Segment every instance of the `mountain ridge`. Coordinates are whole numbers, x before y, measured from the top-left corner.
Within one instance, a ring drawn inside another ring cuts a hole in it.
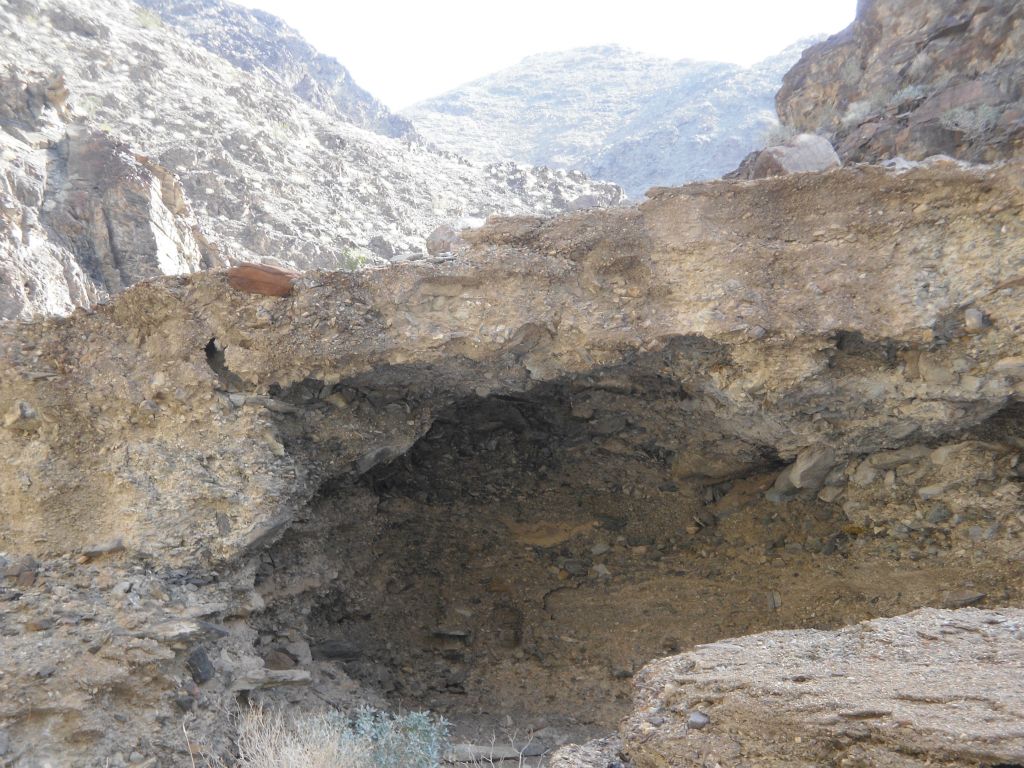
[[[414,129],[408,120],[396,114],[355,82],[347,68],[336,59],[319,51],[283,20],[268,12],[218,0],[136,0],[141,6],[150,10],[189,39],[244,71],[263,71],[300,98],[321,110],[349,120],[356,125],[392,138],[415,138]]]
[[[508,68],[473,81],[403,111],[420,133],[438,146],[481,162],[498,159],[563,168],[578,168],[594,178],[605,178],[620,184],[634,199],[653,186],[667,186],[717,177],[734,168],[749,151],[762,145],[765,134],[779,125],[774,110],[774,95],[785,73],[814,38],[802,40],[752,66],[684,59],[677,61],[651,56],[612,43],[533,55]]]

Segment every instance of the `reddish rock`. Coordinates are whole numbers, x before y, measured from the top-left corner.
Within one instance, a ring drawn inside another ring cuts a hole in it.
[[[258,264],[242,264],[231,268],[227,272],[229,285],[236,290],[244,292],[270,296],[287,297],[292,293],[294,280],[302,275],[298,272],[268,265]]]

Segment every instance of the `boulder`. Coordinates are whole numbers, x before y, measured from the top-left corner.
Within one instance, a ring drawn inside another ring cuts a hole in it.
[[[817,491],[822,487],[829,472],[835,464],[835,452],[830,446],[815,446],[800,453],[794,463],[789,466],[777,477],[774,487],[780,497],[794,492],[801,489],[805,489]]]
[[[781,145],[767,148],[760,153],[753,164],[751,178],[762,178],[797,173],[822,171],[841,166],[841,161],[829,141],[823,137],[811,134],[800,134]]]
[[[236,290],[243,292],[278,297],[286,297],[292,293],[294,281],[302,275],[295,271],[263,264],[241,264],[227,270],[228,284]]]
[[[880,768],[909,768],[939,765],[1017,765],[1024,761],[1024,735],[1019,726],[1024,700],[1024,609],[986,610],[925,610],[894,618],[871,620],[835,631],[807,630],[778,631],[717,642],[648,665],[635,678],[636,708],[620,729],[624,753],[635,768],[685,768],[712,765],[807,768],[825,765],[868,765]]]
[[[426,240],[426,247],[428,254],[435,256],[446,253],[451,253],[456,244],[461,241],[458,230],[446,224],[442,224],[433,230]]]

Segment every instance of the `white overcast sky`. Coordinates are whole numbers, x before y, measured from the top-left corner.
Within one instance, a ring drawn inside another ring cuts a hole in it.
[[[281,17],[321,51],[335,57],[352,72],[354,80],[395,111],[515,63],[533,53],[612,43],[661,57],[717,60],[749,65],[808,35],[838,32],[853,20],[857,0],[617,0],[517,0],[513,2],[476,0],[241,0],[245,5],[261,8]]]

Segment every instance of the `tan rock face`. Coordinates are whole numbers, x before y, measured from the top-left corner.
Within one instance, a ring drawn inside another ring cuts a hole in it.
[[[452,262],[303,278],[290,298],[259,298],[229,289],[219,274],[148,283],[94,313],[0,330],[6,365],[0,372],[0,405],[5,413],[21,401],[38,414],[39,429],[0,431],[5,547],[34,552],[75,549],[90,540],[124,537],[125,545],[184,561],[234,556],[281,529],[324,480],[362,472],[405,451],[431,424],[435,412],[466,396],[508,393],[632,363],[671,383],[672,396],[653,396],[648,435],[674,457],[679,477],[729,477],[820,445],[834,460],[954,433],[991,416],[1020,393],[1021,379],[1004,361],[1020,356],[1021,306],[1014,287],[991,291],[1024,270],[1019,167],[972,172],[939,166],[899,175],[873,169],[757,182],[710,183],[660,193],[638,209],[572,215],[555,220],[511,219],[467,234],[471,244]],[[982,334],[965,332],[964,307],[978,307],[992,323]],[[376,406],[362,409],[368,391]]]
[[[652,663],[636,678],[636,712],[622,725],[623,751],[637,768],[685,768],[709,765],[803,767],[838,764],[907,768],[930,765],[1016,765],[1024,758],[1024,739],[1019,730],[1024,662],[1024,611],[1008,609],[997,611],[922,611],[893,619],[870,621],[835,632],[807,630],[770,633],[708,644],[683,655]]]
[[[1024,60],[1024,10],[1016,0],[971,1],[871,0],[860,3],[856,21],[846,30],[807,50],[786,76],[775,101],[782,123],[801,131],[821,133],[832,141],[844,161],[870,161],[897,156],[915,160],[939,153],[974,162],[987,162],[1019,155],[1024,147],[1024,105],[1019,76]]]

